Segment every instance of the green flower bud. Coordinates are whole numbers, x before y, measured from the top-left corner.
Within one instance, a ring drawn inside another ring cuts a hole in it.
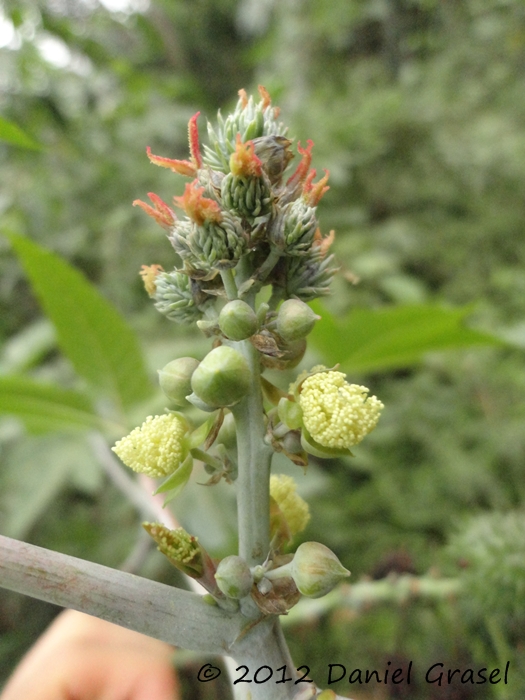
[[[350,575],[349,571],[343,567],[336,555],[323,544],[315,542],[306,542],[299,546],[290,565],[292,577],[299,591],[307,597],[318,598],[327,594],[343,579]]]
[[[291,400],[286,397],[282,397],[279,402],[278,407],[278,416],[282,423],[292,430],[296,430],[302,427],[302,416],[303,418],[302,410],[299,403]]]
[[[243,398],[249,390],[251,378],[250,370],[246,359],[236,350],[228,346],[219,346],[211,351],[203,360],[192,375],[191,386],[194,393],[200,400],[210,406],[221,407],[232,406]]]
[[[160,272],[155,279],[156,290],[153,296],[157,310],[171,320],[184,324],[193,324],[202,317],[205,307],[215,302],[215,297],[207,295],[201,291],[199,285],[177,269],[170,272]]]
[[[222,309],[219,316],[219,326],[224,335],[230,339],[236,341],[240,341],[251,337],[258,329],[258,319],[253,309],[245,302],[239,299],[237,299],[227,303]]]
[[[273,221],[269,231],[270,241],[280,250],[285,251],[288,256],[302,256],[308,254],[312,247],[315,238],[315,234],[318,226],[315,207],[310,207],[301,199],[285,204]]]
[[[291,257],[287,259],[286,286],[286,296],[296,296],[305,301],[309,301],[315,298],[329,294],[329,288],[332,280],[338,269],[333,255],[323,257],[321,247],[317,246],[303,256]]]
[[[304,338],[310,333],[319,317],[307,304],[297,299],[288,299],[280,307],[277,317],[277,331],[282,338],[287,341],[292,341]]]
[[[158,371],[160,387],[166,396],[179,406],[187,405],[186,396],[191,393],[191,376],[200,363],[195,358],[187,357],[182,357],[170,362],[162,369]]]
[[[268,215],[272,209],[272,194],[269,182],[264,176],[247,178],[229,173],[223,180],[221,184],[221,193],[222,203],[225,208],[234,212],[239,216],[249,219],[251,221],[256,217]]]
[[[215,574],[215,578],[218,587],[225,596],[229,598],[239,599],[243,598],[249,594],[253,583],[253,576],[247,563],[239,556],[234,555],[224,558],[219,564]]]

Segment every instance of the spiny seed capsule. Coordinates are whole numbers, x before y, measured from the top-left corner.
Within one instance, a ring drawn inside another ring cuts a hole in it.
[[[243,598],[249,594],[253,584],[253,576],[247,563],[240,556],[232,555],[223,559],[218,565],[215,577],[218,586],[222,593],[229,598],[238,599]]]
[[[158,372],[159,376],[159,383],[162,390],[166,396],[179,406],[187,405],[186,396],[191,393],[191,378],[193,373],[200,363],[195,358],[187,357],[182,357],[170,362]]]
[[[212,350],[202,361],[193,373],[191,380],[191,388],[196,396],[209,406],[221,407],[232,406],[243,398],[248,392],[250,387],[251,375],[247,361],[238,351],[228,346],[223,345]]]
[[[258,329],[258,319],[253,309],[245,302],[239,299],[228,302],[222,309],[219,316],[219,327],[226,337],[235,341],[240,341],[248,338],[255,334]]]
[[[277,317],[277,331],[282,338],[288,342],[304,338],[310,333],[319,317],[307,304],[297,299],[288,299],[280,307]]]

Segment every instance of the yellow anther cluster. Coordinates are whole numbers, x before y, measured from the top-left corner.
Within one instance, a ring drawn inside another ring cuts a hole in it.
[[[159,416],[149,416],[141,426],[136,428],[127,436],[118,441],[112,449],[120,458],[124,464],[137,472],[143,473],[154,478],[167,476],[175,472],[179,466],[183,456],[182,440],[186,430],[183,420],[174,414],[166,414]]]
[[[303,381],[299,401],[303,414],[303,423],[314,440],[322,446],[341,449],[347,449],[361,442],[365,436],[375,428],[384,405],[374,396],[367,397],[369,389],[363,386],[347,383],[343,373],[336,371],[328,371],[314,374]]]
[[[285,519],[292,536],[304,530],[310,518],[309,505],[296,493],[297,485],[293,478],[286,475],[281,474],[279,475],[271,475],[270,482],[270,493],[278,505]]]

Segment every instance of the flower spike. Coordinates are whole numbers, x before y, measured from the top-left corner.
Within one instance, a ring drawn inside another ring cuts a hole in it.
[[[206,222],[219,223],[222,219],[221,209],[218,203],[211,199],[202,196],[206,188],[196,186],[199,182],[195,180],[191,183],[187,183],[183,196],[173,198],[176,206],[182,208],[191,220],[201,226]]]
[[[194,177],[196,173],[197,169],[196,165],[190,161],[184,160],[170,159],[152,154],[150,147],[146,147],[148,157],[153,164],[170,169],[176,173],[190,177]]]
[[[176,215],[171,209],[159,196],[154,193],[148,193],[148,196],[155,206],[153,207],[141,200],[133,200],[133,206],[139,206],[161,226],[168,230],[172,227],[177,219]]]

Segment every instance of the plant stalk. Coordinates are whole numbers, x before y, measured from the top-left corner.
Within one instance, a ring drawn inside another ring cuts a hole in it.
[[[0,535],[0,587],[55,604],[87,613],[177,646],[196,651],[217,654],[226,654],[238,637],[245,623],[240,616],[230,614],[217,607],[207,605],[199,595],[107,567],[5,537]]]

